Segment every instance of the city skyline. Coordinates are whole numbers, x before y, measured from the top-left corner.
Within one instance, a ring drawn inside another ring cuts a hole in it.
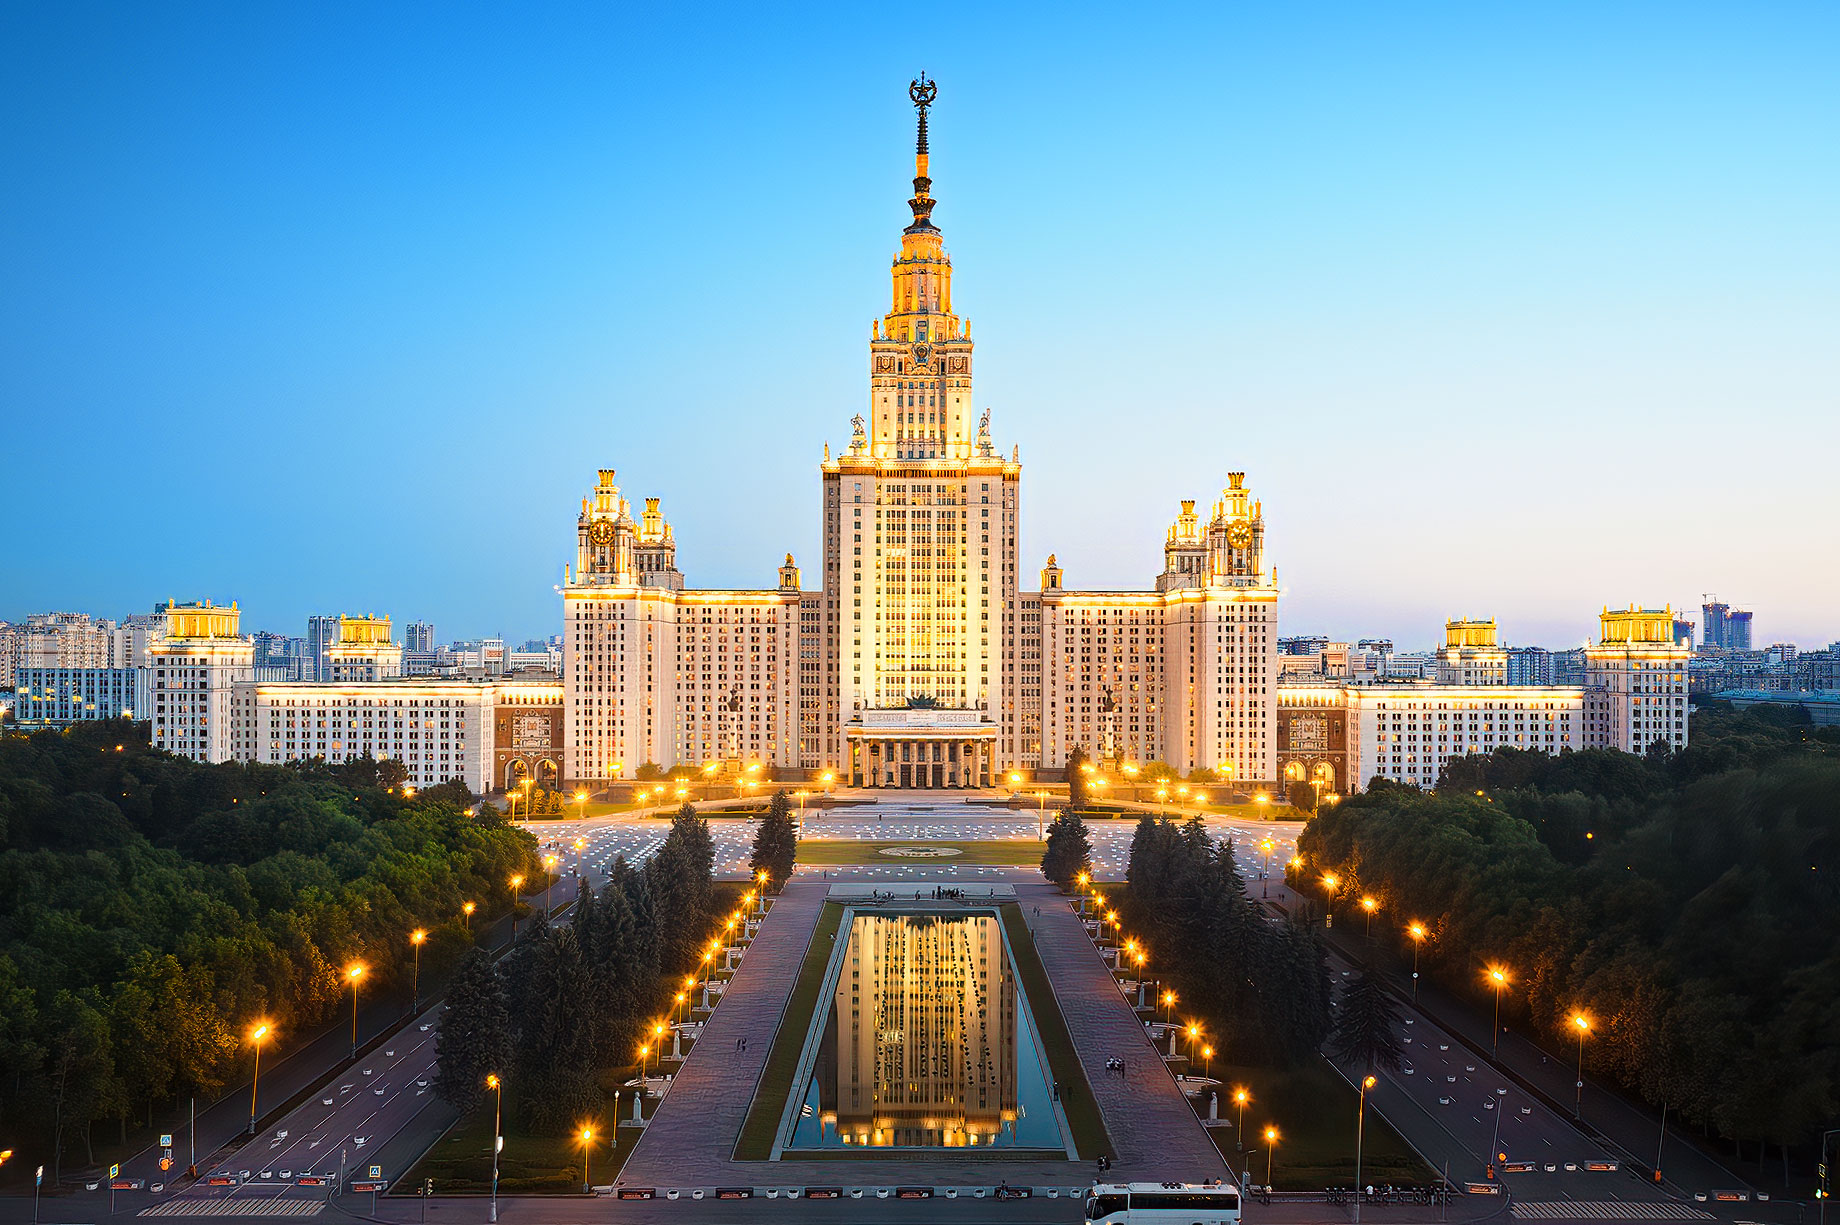
[[[950,47],[923,65],[944,81],[934,188],[985,358],[977,406],[1024,449],[1023,573],[1057,552],[1072,587],[1141,588],[1178,498],[1213,499],[1225,469],[1253,470],[1269,507],[1288,634],[1372,635],[1430,647],[1447,616],[1495,616],[1506,641],[1564,647],[1584,640],[1597,606],[1668,600],[1694,612],[1707,590],[1758,611],[1757,641],[1830,642],[1840,581],[1754,539],[1840,510],[1832,492],[1780,475],[1780,445],[1831,446],[1837,359],[1818,343],[1836,318],[1835,172],[1808,155],[1833,116],[1813,52],[1834,16],[1810,9],[1772,29],[1677,16],[1659,33],[1630,18],[1592,27],[1605,52],[1657,38],[1633,58],[1575,52],[1581,18],[1448,29],[1299,28],[1272,17],[1207,28],[1188,50],[1141,26],[1102,56],[1085,29],[1056,31],[1039,64]],[[71,473],[52,463],[16,467],[14,497],[49,511],[38,530],[9,534],[6,619],[57,607],[119,617],[170,597],[239,600],[252,626],[296,634],[309,614],[367,609],[440,625],[451,638],[547,636],[560,630],[559,580],[582,467],[613,466],[632,495],[662,497],[694,585],[768,586],[785,551],[809,566],[820,553],[807,474],[862,402],[859,340],[884,300],[877,274],[907,190],[888,83],[907,71],[868,53],[757,63],[789,43],[739,25],[713,32],[706,61],[668,76],[640,50],[619,82],[589,61],[624,32],[587,19],[421,31],[389,23],[362,39],[350,24],[141,15],[93,32],[49,11],[7,19],[33,66],[0,88],[23,121],[5,140],[23,173],[7,221],[5,399],[39,444],[98,473],[175,470],[212,480],[144,517],[107,498],[64,499]],[[1234,72],[1147,82],[1139,70],[1155,50],[1193,68],[1210,47]],[[211,534],[145,536],[134,523],[195,523],[209,504]],[[379,83],[413,35],[444,50]],[[464,70],[495,40],[493,85]],[[1372,49],[1411,54],[1390,75]]]

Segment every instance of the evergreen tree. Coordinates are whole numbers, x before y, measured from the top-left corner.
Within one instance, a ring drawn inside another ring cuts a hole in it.
[[[552,929],[537,951],[526,997],[520,998],[520,1012],[524,1015],[515,1050],[520,1081],[519,1112],[524,1125],[538,1135],[564,1135],[596,1114],[602,1099],[594,1077],[599,1065],[597,1046],[600,1034],[594,1015],[598,1003],[594,984],[575,928],[567,926]]]
[[[434,1086],[437,1095],[464,1113],[471,1110],[483,1095],[486,1076],[491,1073],[506,1074],[510,1069],[511,1029],[502,980],[484,950],[474,946],[461,960],[450,988],[437,1037],[437,1069]]]
[[[1398,1020],[1397,1008],[1391,996],[1367,973],[1361,972],[1346,984],[1335,1017],[1329,1050],[1336,1060],[1351,1063],[1363,1074],[1379,1070],[1396,1071],[1401,1064],[1403,1053],[1395,1031]]]
[[[767,872],[770,887],[776,890],[783,888],[789,879],[796,864],[797,836],[790,799],[784,791],[777,791],[757,829],[750,861],[750,872],[757,884],[761,871]]]
[[[674,818],[671,829],[659,851],[644,866],[650,901],[659,926],[661,966],[677,973],[695,962],[713,902],[713,844],[706,821],[687,803]]]
[[[1068,782],[1069,793],[1068,808],[1076,812],[1087,810],[1089,806],[1089,798],[1086,774],[1084,768],[1090,761],[1083,748],[1075,747],[1068,754],[1065,770]]]
[[[1081,817],[1074,810],[1062,810],[1049,827],[1046,844],[1041,862],[1041,870],[1045,876],[1066,891],[1074,888],[1078,876],[1083,873],[1090,875],[1092,870],[1090,835]]]

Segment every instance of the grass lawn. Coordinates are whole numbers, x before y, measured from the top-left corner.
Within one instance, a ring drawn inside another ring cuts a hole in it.
[[[522,1132],[515,1120],[515,1093],[509,1084],[504,1096],[505,1145],[499,1159],[499,1190],[501,1194],[581,1194],[583,1183],[583,1152],[581,1143],[571,1137],[530,1136]],[[489,1094],[481,1105],[447,1132],[404,1178],[397,1179],[395,1185],[405,1188],[419,1187],[424,1179],[433,1179],[437,1194],[489,1193],[491,1189],[493,1103]],[[596,1136],[590,1174],[597,1185],[612,1182],[643,1131],[636,1128],[611,1128],[613,1104],[609,1097],[603,1115],[592,1124]]]
[[[843,913],[842,905],[827,902],[821,911],[794,985],[774,1034],[770,1051],[733,1155],[737,1161],[769,1161],[775,1134],[783,1115],[793,1079],[823,982],[824,972],[835,945],[832,938],[839,929]]]
[[[1229,1099],[1235,1086],[1246,1086],[1253,1097],[1244,1114],[1249,1146],[1260,1151],[1251,1160],[1253,1181],[1264,1183],[1266,1163],[1263,1130],[1273,1124],[1280,1132],[1271,1180],[1279,1190],[1319,1190],[1328,1185],[1350,1185],[1354,1178],[1354,1151],[1358,1095],[1325,1060],[1317,1059],[1299,1068],[1284,1070],[1223,1065],[1220,1076],[1227,1099],[1219,1110],[1222,1118],[1237,1117]],[[1425,1183],[1436,1177],[1397,1133],[1371,1108],[1366,1112],[1361,1175],[1363,1183]],[[1246,1161],[1236,1155],[1236,1132],[1230,1127],[1208,1129],[1230,1164],[1243,1169]]]
[[[888,866],[903,865],[926,867],[963,864],[968,865],[1039,866],[1043,845],[1031,839],[1012,841],[882,841],[807,838],[799,842],[798,857],[801,864],[823,866],[864,865]],[[910,848],[957,852],[952,854],[907,856],[881,853],[888,848]]]
[[[1102,1117],[1046,973],[1018,904],[1005,904],[999,909],[1036,1028],[1054,1078],[1061,1086],[1062,1103],[1078,1156],[1089,1161],[1113,1150]]]

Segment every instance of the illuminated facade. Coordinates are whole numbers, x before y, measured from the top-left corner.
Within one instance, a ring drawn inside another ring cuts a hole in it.
[[[402,675],[403,649],[392,641],[390,617],[349,617],[339,615],[337,639],[327,646],[325,655],[327,674],[321,679],[335,683],[352,683],[391,679]]]
[[[1074,747],[1118,760],[1163,758],[1183,771],[1205,766],[1246,781],[1273,778],[1277,583],[1265,566],[1263,513],[1236,472],[1205,522],[1184,502],[1153,589],[1133,593],[1066,590],[1051,557],[1038,592],[1023,589],[1019,575],[1020,450],[1000,451],[973,403],[972,327],[954,308],[951,261],[933,217],[926,116],[935,88],[922,77],[909,91],[919,111],[911,216],[892,263],[890,308],[870,325],[867,410],[854,418],[848,445],[820,459],[823,574],[807,592],[789,554],[775,588],[746,591],[688,589],[676,564],[675,539],[651,498],[639,522],[606,469],[577,518],[575,561],[564,571],[564,734],[567,778],[579,782],[630,776],[641,765],[757,764],[791,770],[835,770],[857,786],[992,787],[1011,769],[1060,771]]]
[[[234,601],[228,608],[208,602],[166,605],[164,636],[148,646],[153,682],[152,746],[205,762],[218,763],[234,759],[237,747],[235,711],[238,687],[253,682],[253,642],[240,634],[240,613]]]
[[[1632,608],[1602,612],[1597,644],[1587,647],[1583,686],[1506,684],[1506,654],[1495,645],[1495,622],[1455,621],[1446,624],[1446,646],[1439,651],[1437,682],[1359,685],[1289,684],[1280,689],[1279,766],[1285,780],[1318,783],[1327,794],[1359,789],[1378,777],[1428,788],[1436,785],[1449,759],[1507,748],[1548,753],[1603,747],[1642,754],[1658,744],[1673,752],[1687,746],[1688,647],[1672,641],[1672,611]]]
[[[490,681],[390,679],[380,681],[252,683],[239,686],[235,694],[236,760],[276,764],[320,758],[336,763],[355,757],[392,758],[406,766],[406,783],[421,788],[458,778],[477,793],[491,790],[493,771],[493,722],[499,684]]]

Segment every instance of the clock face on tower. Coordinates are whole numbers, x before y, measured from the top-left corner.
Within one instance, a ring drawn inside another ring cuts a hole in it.
[[[1251,527],[1243,521],[1231,523],[1227,531],[1227,539],[1230,546],[1237,549],[1245,549],[1250,545],[1252,538]]]
[[[597,520],[590,526],[588,534],[591,542],[598,546],[607,546],[613,542],[615,531],[613,524],[606,520]]]

